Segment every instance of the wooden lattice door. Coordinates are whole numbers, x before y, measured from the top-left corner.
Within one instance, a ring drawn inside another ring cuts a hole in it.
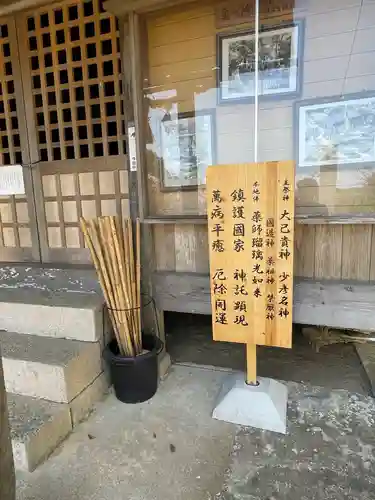
[[[0,261],[5,262],[40,261],[40,254],[35,207],[35,202],[32,178],[32,165],[30,159],[30,153],[27,135],[24,103],[15,23],[14,18],[0,18],[0,165],[23,165],[25,195],[0,196]]]
[[[103,10],[100,0],[84,2],[73,0],[38,8],[18,15],[16,20],[26,114],[28,140],[30,147],[30,159],[35,165],[32,171],[42,262],[88,262],[89,258],[79,226],[80,215],[89,218],[101,215],[128,215],[129,209],[124,114],[122,98],[122,80],[118,24],[115,18]]]

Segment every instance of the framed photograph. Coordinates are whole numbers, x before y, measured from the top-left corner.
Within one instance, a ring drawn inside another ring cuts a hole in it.
[[[215,163],[214,142],[214,116],[212,112],[193,112],[191,113],[182,113],[173,115],[169,115],[161,121],[161,170],[162,190],[169,190],[194,189],[201,185],[205,185],[206,173],[207,167]]]
[[[331,165],[342,165],[375,163],[375,94],[363,93],[323,99],[316,99],[312,101],[303,101],[296,103],[297,122],[296,127],[296,150],[297,166],[302,167],[317,167]]]
[[[260,98],[281,97],[296,97],[300,92],[300,85],[302,77],[302,31],[303,25],[301,21],[267,28],[259,32],[258,87],[258,94]],[[217,39],[218,43],[218,80],[217,84],[220,104],[236,101],[255,99],[255,31],[249,31],[231,34],[219,34]]]

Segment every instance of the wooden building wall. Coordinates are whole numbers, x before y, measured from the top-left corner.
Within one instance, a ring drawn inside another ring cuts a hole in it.
[[[176,91],[179,111],[189,111],[199,108],[216,107],[217,125],[217,146],[220,163],[250,161],[253,148],[253,111],[250,105],[216,106],[216,36],[219,31],[215,23],[214,3],[201,3],[172,9],[151,15],[148,22],[149,88],[156,92],[172,89]],[[297,14],[286,14],[283,19],[303,18],[305,23],[304,80],[301,99],[325,97],[344,93],[361,92],[375,87],[374,41],[375,31],[375,5],[368,3],[363,6],[359,0],[327,2],[323,0],[307,1]],[[375,279],[374,260],[372,256],[375,251],[375,236],[372,224],[335,224],[307,225],[296,223],[295,275],[299,277],[369,281]],[[371,172],[366,181],[359,188],[355,172],[349,177],[333,168],[321,173],[318,192],[307,180],[296,192],[297,214],[313,214],[323,203],[330,214],[368,212],[375,212],[375,177]],[[153,229],[157,271],[208,273],[207,229],[204,224],[176,224],[156,224]],[[261,161],[289,159],[294,157],[293,130],[294,125],[293,100],[261,102],[259,117],[259,148]],[[190,196],[197,209],[196,213],[202,213],[202,193],[170,193],[161,195],[157,185],[154,181],[148,186],[152,216],[181,214],[184,197]],[[305,176],[300,168],[297,172],[297,182]],[[276,25],[281,19],[272,18],[269,22]],[[165,107],[171,106],[166,100]],[[159,99],[157,106],[163,105]]]
[[[375,233],[373,225],[369,224],[359,225],[341,225],[337,224],[325,225],[306,225],[297,223],[295,231],[295,276],[300,278],[358,280],[366,282],[375,280]],[[157,271],[167,271],[209,273],[207,229],[205,225],[181,224],[159,224],[154,226],[154,240]]]

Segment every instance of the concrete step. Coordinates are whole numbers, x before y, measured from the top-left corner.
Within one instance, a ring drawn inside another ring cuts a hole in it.
[[[45,399],[56,402],[70,402],[96,379],[102,371],[101,348],[99,342],[84,342],[73,340],[7,332],[0,332],[0,350],[2,354],[6,390],[12,393]]]
[[[103,299],[98,293],[60,292],[55,292],[40,290],[7,289],[1,288],[0,293],[0,329],[18,333],[79,340],[92,342],[102,340],[104,328]]]
[[[20,470],[33,471],[37,465],[47,458],[66,437],[72,431],[72,426],[69,404],[48,402],[25,396],[10,394],[8,392],[8,408],[14,460],[16,469]]]

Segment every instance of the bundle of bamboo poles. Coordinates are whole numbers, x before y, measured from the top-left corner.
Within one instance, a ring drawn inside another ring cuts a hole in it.
[[[140,220],[136,220],[136,242],[133,241],[133,234],[132,221],[128,219],[123,220],[114,216],[106,216],[87,221],[82,217],[80,221],[82,230],[94,264],[107,306],[121,356],[133,357],[139,355],[142,351],[141,320],[141,309],[140,276],[141,272],[140,259]]]

